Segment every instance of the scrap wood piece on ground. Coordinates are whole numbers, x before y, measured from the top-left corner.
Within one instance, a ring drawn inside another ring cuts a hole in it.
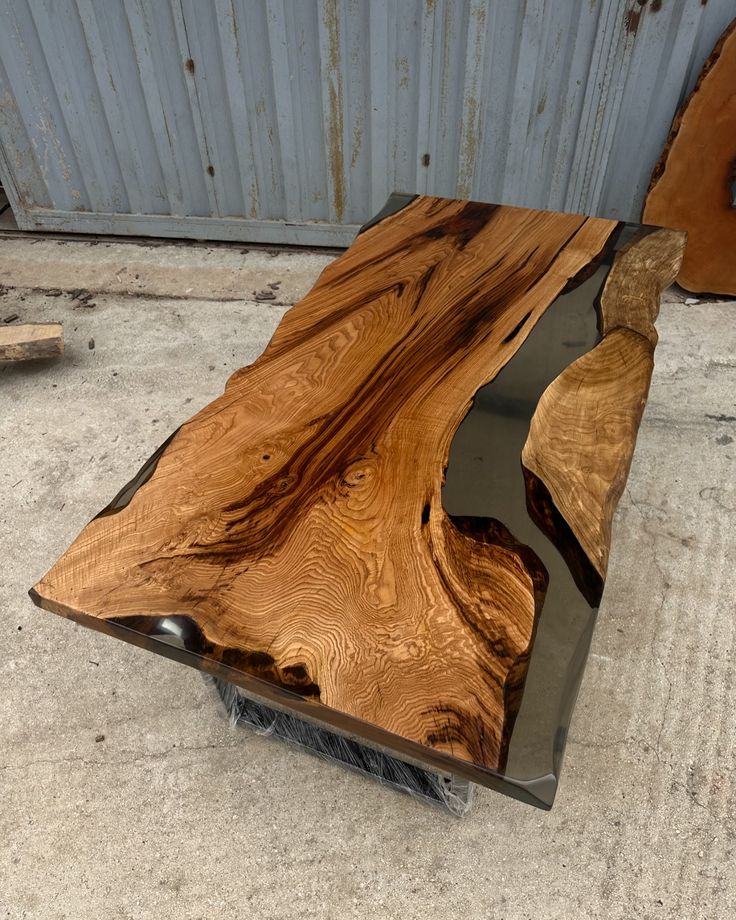
[[[43,358],[57,357],[63,354],[64,346],[62,325],[58,323],[38,323],[34,324],[23,324],[14,326],[0,327],[0,361],[19,361]]]
[[[707,61],[694,90],[676,116],[665,148],[655,169],[643,212],[644,223],[687,230],[688,238],[685,255],[677,281],[686,291],[736,295],[736,18],[721,37]]]

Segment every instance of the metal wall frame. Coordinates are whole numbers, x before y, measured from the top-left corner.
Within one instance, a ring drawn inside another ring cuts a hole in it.
[[[21,229],[340,246],[351,241],[357,227],[379,209],[391,191],[420,192],[636,219],[670,123],[717,38],[735,11],[731,0],[395,0],[0,0],[0,176]]]

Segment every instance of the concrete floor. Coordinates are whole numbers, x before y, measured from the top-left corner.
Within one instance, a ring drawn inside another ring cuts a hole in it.
[[[158,246],[0,239],[0,318],[17,312],[23,320],[62,320],[68,343],[64,360],[0,369],[0,636],[0,918],[44,920],[193,920],[197,918],[395,918],[675,920],[723,920],[736,916],[735,516],[736,303],[687,303],[672,291],[662,309],[656,371],[629,483],[618,514],[613,559],[593,648],[572,728],[562,783],[554,810],[547,814],[481,789],[474,812],[462,821],[271,740],[228,727],[198,673],[33,608],[25,592],[172,429],[220,392],[228,374],[261,352],[285,307],[248,300],[269,282],[282,281],[279,300],[289,303],[307,290],[330,256],[182,245]]]

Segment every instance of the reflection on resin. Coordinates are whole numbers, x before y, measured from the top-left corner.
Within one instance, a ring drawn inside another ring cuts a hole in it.
[[[556,298],[513,360],[477,394],[473,408],[459,428],[452,445],[443,502],[450,514],[495,515],[538,556],[550,577],[505,772],[507,780],[538,784],[540,800],[552,804],[568,727],[587,654],[605,579],[612,515],[624,484],[653,366],[653,322],[658,312],[658,295],[682,255],[682,240],[670,232],[626,225],[601,262],[582,284]],[[560,479],[555,499],[544,481],[527,467],[535,458],[534,445],[550,483]],[[556,471],[549,458],[559,454],[568,464]],[[659,247],[666,252],[659,265],[652,256]],[[615,297],[629,286],[634,293],[627,297]]]
[[[491,383],[482,388],[453,439],[442,504],[451,515],[493,516],[503,521],[517,539],[535,551],[548,573],[548,585],[529,666],[521,707],[512,736],[506,770],[507,776],[528,781],[557,775],[561,733],[566,729],[580,677],[575,671],[584,662],[576,648],[590,639],[596,611],[579,591],[562,554],[529,516],[521,456],[532,416],[543,391],[564,368],[596,345],[600,338],[595,303],[610,265],[610,255],[593,276],[572,291],[556,298],[515,357]]]

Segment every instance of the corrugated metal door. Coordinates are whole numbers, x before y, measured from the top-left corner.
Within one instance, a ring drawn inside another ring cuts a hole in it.
[[[0,175],[22,228],[336,245],[348,243],[357,227],[381,206],[391,191],[420,192],[579,211],[622,218],[637,218],[650,175],[676,110],[719,34],[735,11],[732,0],[253,0],[4,0],[0,5]]]

